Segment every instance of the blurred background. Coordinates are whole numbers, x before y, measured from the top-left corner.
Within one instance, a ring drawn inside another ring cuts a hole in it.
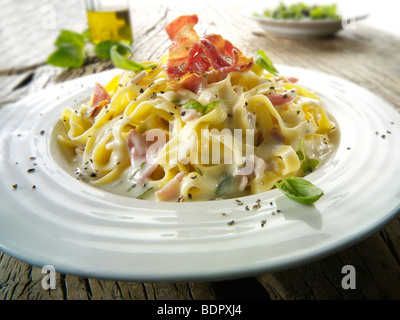
[[[83,0],[72,0],[68,1],[56,0],[21,0],[17,1],[9,0],[1,0],[2,17],[0,21],[0,71],[9,70],[15,68],[21,68],[42,63],[54,49],[53,43],[58,34],[60,29],[67,29],[81,32],[87,28],[87,19]],[[398,1],[390,0],[366,0],[362,1],[348,0],[317,0],[313,1],[305,0],[308,4],[321,3],[331,4],[335,2],[344,15],[369,13],[369,17],[361,22],[394,34],[400,35],[400,23],[398,16],[400,5]],[[227,5],[242,7],[243,1],[234,0],[204,1],[188,1],[176,0],[164,1],[150,0],[146,2],[155,11],[158,4],[176,6],[184,8],[189,12],[196,12],[197,6],[205,6],[210,3],[216,4],[223,10]],[[261,12],[264,8],[276,5],[280,1],[256,1],[246,1],[246,12],[239,10],[238,14],[249,14],[253,11]],[[133,30],[145,27],[132,21]],[[300,2],[293,0],[285,0],[285,4]],[[131,10],[135,10],[135,2],[132,1]]]

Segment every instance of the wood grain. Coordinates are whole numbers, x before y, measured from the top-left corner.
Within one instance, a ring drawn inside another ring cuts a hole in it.
[[[397,216],[386,227],[353,246],[312,263],[285,271],[260,275],[250,278],[215,282],[161,283],[145,283],[86,278],[57,273],[56,280],[56,289],[45,290],[42,286],[43,275],[41,268],[29,265],[0,251],[0,300],[31,300],[36,299],[59,300],[200,300],[237,299],[302,300],[353,299],[357,300],[400,299],[400,220]],[[221,10],[207,6],[199,11],[200,22],[197,29],[202,32],[218,32],[250,55],[259,49],[264,49],[275,63],[306,68],[324,72],[350,80],[382,97],[400,112],[400,38],[360,25],[354,30],[346,30],[331,38],[314,40],[288,40],[267,35],[254,21],[244,18],[240,13],[243,8],[233,6]],[[112,68],[112,64],[92,57],[87,60],[85,66],[71,70],[61,70],[42,64],[0,72],[0,84],[4,84],[0,97],[3,103],[15,101],[28,94],[64,81]],[[169,41],[164,31],[164,26],[175,17],[188,12],[183,9],[164,6],[144,6],[139,10],[133,10],[134,44],[132,58],[136,60],[156,59],[167,51]],[[342,267],[346,265],[353,265],[357,271],[356,290],[346,290],[340,285],[343,277]]]

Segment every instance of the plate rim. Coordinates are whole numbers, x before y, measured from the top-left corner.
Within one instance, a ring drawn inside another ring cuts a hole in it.
[[[366,238],[384,226],[399,213],[400,207],[400,203],[397,203],[397,207],[392,210],[392,212],[387,212],[381,220],[375,225],[365,229],[361,230],[338,243],[332,243],[327,251],[322,248],[319,248],[301,256],[293,263],[286,262],[286,263],[282,269],[282,263],[279,270],[283,270],[314,261],[350,246]],[[216,274],[212,272],[201,276],[192,274],[190,280],[194,279],[197,280],[213,280],[227,278],[243,277],[242,276],[258,274],[263,270],[269,270],[265,266],[261,266],[258,268],[252,268],[252,270],[246,270],[236,271],[235,274]],[[22,261],[30,263],[34,265],[38,265],[38,261],[33,258],[29,259],[25,258],[13,249],[6,246],[2,243],[0,243],[1,250]],[[307,72],[315,72],[321,74],[321,73],[340,80],[351,83],[349,80],[343,79],[318,71],[294,67],[284,66],[284,68],[303,70]],[[85,276],[97,278],[114,278],[119,276],[115,275],[112,277],[112,274],[98,274],[91,272],[85,275]],[[164,278],[155,277],[153,278],[144,277],[142,278],[134,278],[137,280],[148,281],[148,280],[152,281],[166,279]],[[175,277],[171,277],[166,280],[185,280],[187,275],[182,277],[175,275]],[[23,103],[32,97],[29,96],[11,105]],[[110,70],[103,72],[103,76],[116,72],[116,70]],[[99,76],[98,74],[85,77],[88,81]],[[43,90],[34,94],[40,96],[48,90]],[[65,272],[71,274],[82,275],[82,273],[78,271],[76,272]],[[75,79],[70,82],[75,82],[82,81],[82,79]],[[277,267],[274,268],[267,272],[275,272]],[[124,276],[119,280],[130,280]],[[380,97],[375,95],[383,101],[385,100]],[[66,86],[69,84],[65,83],[62,85]],[[57,269],[62,271],[62,267]],[[282,66],[277,65],[280,69]],[[1,113],[3,108],[1,108],[0,113]],[[395,110],[393,106],[389,105]],[[356,85],[360,88],[365,89]]]

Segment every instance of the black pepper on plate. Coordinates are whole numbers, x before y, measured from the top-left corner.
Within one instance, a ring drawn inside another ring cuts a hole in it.
[[[261,220],[261,227],[264,227],[265,223],[266,225],[266,220]]]
[[[235,200],[238,206],[239,204],[239,206],[243,205],[243,202],[237,199],[235,199]]]

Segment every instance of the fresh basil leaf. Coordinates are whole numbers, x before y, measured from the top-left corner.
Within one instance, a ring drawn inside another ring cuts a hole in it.
[[[79,67],[84,63],[84,59],[82,50],[76,46],[67,44],[63,44],[58,47],[55,52],[52,53],[48,58],[46,62],[49,64],[59,67],[65,68],[72,67],[70,68]]]
[[[84,37],[80,34],[73,31],[67,30],[61,30],[60,33],[55,42],[55,45],[58,47],[65,45],[69,45],[74,46],[82,50],[85,46],[85,42]]]
[[[303,172],[306,173],[314,171],[314,169],[318,166],[319,162],[317,159],[311,159],[306,156],[306,158],[307,159],[303,160],[302,167]]]
[[[324,195],[323,191],[310,182],[302,178],[296,177],[288,177],[275,184],[276,187],[289,198],[300,203],[308,205],[312,204],[318,200],[318,199]]]
[[[129,70],[138,71],[147,70],[152,68],[156,66],[156,64],[150,65],[146,65],[135,62],[122,56],[118,51],[118,46],[116,45],[111,48],[110,53],[111,59],[115,67],[122,69]]]
[[[108,41],[104,41],[97,44],[94,48],[95,53],[101,58],[107,60],[111,59],[111,52],[110,54],[111,49],[113,46],[117,46],[117,52],[121,55],[125,57],[128,54],[132,52],[132,48],[128,45],[125,43],[119,41],[115,41],[109,40]]]
[[[304,160],[304,153],[300,150],[299,149],[296,153],[299,159],[300,160]]]
[[[218,185],[215,192],[216,196],[219,197],[221,196],[229,190],[232,186],[235,180],[235,179],[231,174],[227,174]]]
[[[215,101],[214,101],[208,104],[204,107],[204,114],[206,114],[216,107],[219,104],[223,102],[226,102],[226,100],[217,100]]]
[[[207,104],[208,105],[203,106],[200,102],[197,101],[192,99],[185,103],[184,107],[188,109],[192,109],[201,110],[203,114],[206,114],[216,107],[219,104],[226,101],[227,100],[217,100]]]
[[[187,109],[193,109],[200,110],[204,111],[204,107],[201,103],[197,101],[192,99],[185,103],[184,107]]]
[[[262,67],[264,69],[270,73],[277,76],[279,73],[277,69],[274,66],[271,60],[268,58],[263,50],[258,50],[260,51],[257,51],[255,58],[256,63]]]
[[[300,140],[300,144],[299,149],[296,153],[298,156],[299,160],[302,160],[302,169],[304,173],[312,172],[318,165],[319,163],[320,162],[316,159],[310,159],[306,153],[304,146],[304,140],[302,137]]]
[[[304,151],[303,153],[304,147],[304,138],[301,137],[300,140],[299,146],[299,150],[296,152],[298,156],[299,160],[304,160],[305,158]]]

